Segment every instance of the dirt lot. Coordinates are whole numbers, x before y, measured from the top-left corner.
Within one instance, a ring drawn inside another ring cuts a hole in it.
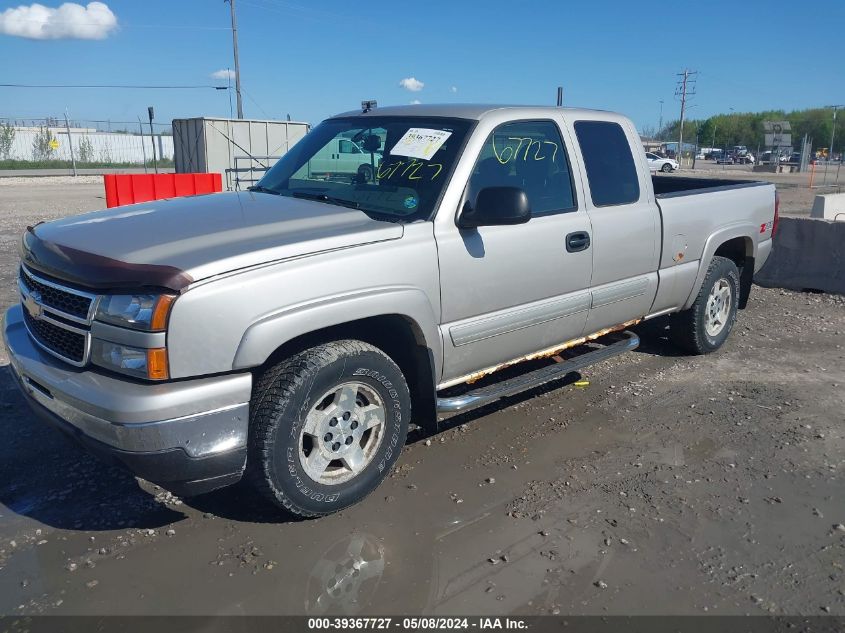
[[[711,161],[697,161],[696,170],[684,170],[675,173],[682,176],[692,176],[706,178],[715,178],[764,180],[775,184],[780,196],[780,212],[787,216],[809,216],[815,195],[829,193],[840,193],[845,186],[845,170],[838,169],[838,165],[830,165],[827,182],[824,177],[824,165],[819,166],[812,178],[813,187],[810,187],[811,177],[809,173],[776,173],[753,172],[751,166],[739,165],[717,165]]]
[[[707,357],[680,357],[664,340],[660,322],[639,328],[644,341],[639,350],[583,371],[590,385],[578,388],[569,380],[448,421],[443,432],[432,437],[413,436],[386,484],[357,507],[318,521],[288,522],[240,488],[183,501],[97,461],[33,418],[14,387],[4,355],[0,372],[0,614],[510,614],[845,614],[845,348],[845,297],[756,288],[726,347]],[[0,183],[0,308],[14,302],[15,246],[24,227],[39,220],[104,206],[96,185],[41,185],[36,188]]]

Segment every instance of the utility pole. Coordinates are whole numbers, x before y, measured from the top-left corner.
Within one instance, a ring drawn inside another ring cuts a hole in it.
[[[845,105],[839,104],[837,105],[826,106],[833,110],[833,121],[830,144],[828,152],[828,156],[825,167],[824,180],[823,184],[827,184],[827,178],[829,165],[833,157],[833,148],[835,137],[835,130],[837,111],[840,108],[845,107]],[[841,158],[840,160],[840,167],[841,165]]]
[[[237,113],[238,119],[244,119],[243,112],[241,92],[241,84],[239,62],[238,42],[237,31],[237,23],[235,7],[235,0],[223,0],[230,4],[231,19],[231,23],[233,42],[235,72],[236,94],[237,102]]]
[[[659,100],[660,106],[660,110],[659,123],[657,133],[658,139],[660,136],[662,131],[663,125],[663,109],[664,101],[665,100],[661,99]]]
[[[697,75],[697,71],[692,71],[685,69],[682,73],[678,73],[679,79],[675,94],[676,98],[679,98],[681,103],[680,116],[678,154],[678,159],[679,165],[681,164],[683,149],[683,131],[685,116],[686,102],[695,95],[695,75]]]
[[[74,177],[78,176],[75,158],[73,148],[71,135],[67,112],[66,109],[65,116],[66,129],[68,137],[68,144],[72,163],[73,171],[73,175]]]

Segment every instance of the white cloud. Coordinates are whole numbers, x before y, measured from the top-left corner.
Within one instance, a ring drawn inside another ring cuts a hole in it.
[[[413,77],[408,77],[402,79],[399,83],[399,85],[409,91],[413,92],[417,92],[421,91],[424,87],[424,82],[420,81]]]
[[[458,88],[455,86],[451,86],[450,88],[450,92],[452,93],[456,93],[458,92]]]
[[[54,39],[86,39],[90,40],[105,39],[117,27],[118,21],[111,9],[104,2],[90,2],[85,6],[75,3],[65,3],[57,8],[47,7],[37,3],[10,8],[0,13],[0,34],[39,40]]]
[[[421,104],[421,101],[417,99],[415,99],[409,102],[412,105],[416,105]]]
[[[226,80],[234,80],[236,76],[235,71],[230,69],[221,69],[216,71],[209,76],[215,79]]]

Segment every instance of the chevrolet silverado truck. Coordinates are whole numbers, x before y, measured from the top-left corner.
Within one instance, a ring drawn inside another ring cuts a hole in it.
[[[636,129],[626,117],[606,112],[570,108],[414,105],[345,113],[326,120],[302,139],[251,190],[157,201],[78,215],[28,228],[21,241],[20,302],[7,310],[3,329],[13,375],[36,413],[99,454],[128,467],[139,476],[187,497],[246,480],[282,509],[307,518],[328,514],[358,501],[374,490],[396,462],[411,423],[436,432],[438,414],[463,411],[566,376],[575,370],[636,347],[640,339],[628,328],[642,320],[670,314],[670,338],[692,354],[712,353],[724,343],[751,291],[753,275],[770,255],[779,202],[772,184],[652,175]],[[310,161],[339,139],[355,137],[373,157],[375,177],[337,181],[313,176]]]

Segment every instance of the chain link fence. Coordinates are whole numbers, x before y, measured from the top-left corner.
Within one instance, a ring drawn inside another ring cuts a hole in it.
[[[42,118],[0,118],[0,169],[22,169],[40,167],[69,167],[75,159],[77,167],[113,167],[153,165],[153,154],[159,166],[173,166],[174,149],[171,125],[154,123],[151,131],[149,123],[120,121],[74,119],[66,122],[63,116]]]

